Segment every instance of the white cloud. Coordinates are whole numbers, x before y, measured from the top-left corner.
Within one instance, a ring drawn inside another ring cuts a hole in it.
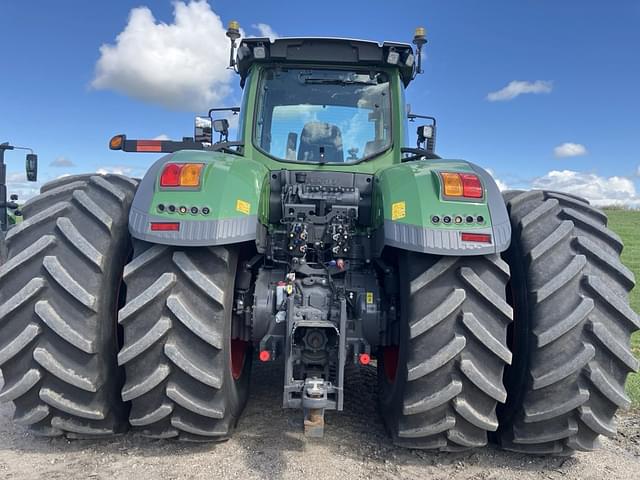
[[[487,100],[492,101],[506,101],[511,100],[523,94],[546,94],[552,92],[552,82],[539,80],[533,82],[525,81],[517,81],[515,80],[510,82],[507,86],[497,91],[489,93],[487,96]]]
[[[153,140],[158,140],[165,141],[170,140],[170,137],[168,135],[164,134],[161,134],[153,138]]]
[[[28,182],[26,178],[26,174],[23,172],[9,172],[7,175],[7,189],[8,195],[15,194],[19,195],[19,202],[23,202],[31,198],[39,193],[40,183]]]
[[[491,169],[486,169],[488,173],[492,176],[498,187],[500,191],[504,191],[509,190],[509,187],[506,182],[503,181],[496,177],[495,172]]]
[[[629,178],[616,176],[610,177],[602,177],[592,173],[585,173],[568,170],[558,171],[554,170],[541,177],[534,179],[532,183],[532,188],[561,191],[584,197],[597,206],[622,205],[632,207],[640,207],[640,197],[636,191],[633,181]]]
[[[559,158],[572,157],[586,155],[588,152],[585,146],[581,144],[566,142],[560,145],[559,145],[554,148],[554,155]]]
[[[127,175],[127,176],[131,175],[134,169],[130,167],[124,166],[104,166],[97,169],[96,172],[101,175],[114,174],[123,175]]]
[[[266,37],[272,40],[280,37],[279,34],[274,31],[270,25],[264,23],[252,24],[252,27],[258,31],[261,37]]]
[[[68,158],[63,156],[59,156],[61,157],[58,157],[49,164],[50,167],[61,168],[65,168],[74,167],[76,166],[73,161],[72,161]]]
[[[103,44],[100,48],[100,57],[95,68],[95,77],[90,86],[100,90],[113,90],[149,103],[158,104],[172,109],[198,112],[207,110],[210,106],[218,103],[230,93],[234,74],[227,67],[229,59],[229,39],[225,36],[226,30],[220,18],[205,1],[176,2],[174,4],[174,22],[169,24],[156,21],[149,7],[138,7],[131,10],[127,26],[117,37],[114,44]]]
[[[6,179],[6,180],[8,184],[15,183],[26,182],[27,181],[26,176],[26,174],[22,172],[12,172],[7,174]]]

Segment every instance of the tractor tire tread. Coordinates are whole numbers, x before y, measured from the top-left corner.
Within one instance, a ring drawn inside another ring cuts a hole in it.
[[[511,354],[506,344],[507,328],[512,319],[512,310],[506,301],[506,285],[509,278],[509,266],[497,255],[470,257],[439,257],[405,252],[404,268],[401,260],[401,277],[406,277],[404,305],[408,324],[406,333],[407,357],[399,367],[397,377],[406,380],[404,387],[385,400],[381,397],[381,409],[387,428],[397,445],[444,451],[458,451],[487,445],[489,431],[497,430],[496,404],[505,401],[506,393],[502,381],[503,367],[511,361]],[[380,384],[385,385],[384,374],[381,367]]]
[[[234,273],[230,250],[226,247],[184,249],[136,242],[133,260],[125,267],[125,281],[127,285],[127,302],[119,313],[119,321],[124,329],[125,343],[118,357],[127,374],[127,381],[121,396],[132,404],[130,422],[136,432],[147,437],[194,441],[218,441],[228,438],[239,414],[225,404],[225,389],[229,380],[224,376],[222,357],[229,352],[225,348],[224,324],[228,311]]]
[[[633,273],[621,263],[619,256],[623,247],[620,237],[608,228],[606,215],[583,199],[558,192],[532,191],[515,194],[509,191],[504,197],[514,230],[511,248],[504,257],[509,259],[514,276],[523,279],[518,285],[529,292],[527,315],[532,341],[528,340],[531,350],[525,359],[517,358],[518,346],[513,361],[523,366],[517,374],[528,381],[507,381],[509,400],[503,412],[499,412],[500,426],[498,438],[504,449],[534,454],[571,455],[575,450],[588,451],[598,447],[598,435],[614,436],[616,431],[614,418],[616,409],[628,407],[630,402],[624,391],[624,381],[628,372],[637,370],[638,364],[630,349],[629,338],[640,326],[637,314],[628,305],[628,295],[635,284]]]
[[[43,185],[41,194],[28,201],[23,207],[25,220],[6,235],[7,260],[0,268],[0,365],[4,378],[0,400],[13,402],[15,406],[14,421],[30,428],[36,435],[76,437],[80,435],[90,437],[116,434],[127,430],[126,405],[118,398],[123,376],[115,361],[116,345],[115,318],[117,291],[129,244],[128,214],[138,183],[116,175],[75,175]],[[108,234],[101,230],[94,217],[88,215],[75,199],[79,196],[98,206],[111,227]]]

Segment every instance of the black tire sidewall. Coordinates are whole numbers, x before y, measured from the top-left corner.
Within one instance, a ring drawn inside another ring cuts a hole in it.
[[[508,295],[507,300],[512,306],[514,313],[514,321],[510,324],[508,344],[513,356],[511,365],[506,365],[503,378],[504,384],[509,393],[505,404],[499,404],[497,408],[499,423],[498,436],[506,424],[510,424],[518,412],[524,396],[528,379],[527,375],[531,351],[531,339],[533,335],[532,331],[528,297],[529,289],[526,272],[526,267],[518,236],[514,235],[509,249],[502,255],[505,261],[510,265],[511,277],[508,287]]]

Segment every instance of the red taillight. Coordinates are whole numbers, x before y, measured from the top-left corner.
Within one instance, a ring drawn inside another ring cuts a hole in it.
[[[491,234],[468,233],[461,233],[461,241],[480,243],[492,243]]]
[[[180,176],[182,169],[182,165],[170,163],[165,165],[160,178],[160,187],[176,187],[180,186]]]
[[[179,231],[180,227],[180,223],[176,222],[151,222],[150,227],[151,231]]]
[[[476,175],[470,174],[460,174],[462,182],[463,188],[463,196],[466,198],[483,198],[483,188],[480,179]]]
[[[260,361],[265,362],[266,362],[270,361],[271,357],[271,355],[269,351],[267,350],[262,350],[261,352],[260,350],[259,357]]]

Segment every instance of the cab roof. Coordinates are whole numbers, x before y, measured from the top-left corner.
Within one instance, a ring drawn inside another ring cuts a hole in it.
[[[371,41],[342,38],[310,37],[301,37],[297,38],[280,38],[273,40],[266,38],[246,38],[241,41],[237,55],[237,66],[241,79],[241,86],[244,86],[246,78],[254,63],[273,64],[300,64],[357,66],[386,67],[398,68],[405,87],[409,85],[414,76],[414,70],[415,60],[412,46],[406,43],[386,42],[381,44]]]

